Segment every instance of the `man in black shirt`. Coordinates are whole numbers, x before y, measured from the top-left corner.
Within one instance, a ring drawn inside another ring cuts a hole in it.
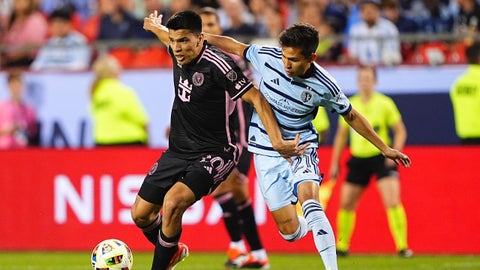
[[[258,113],[273,144],[274,148],[286,158],[304,153],[306,145],[299,146],[299,135],[292,141],[283,140],[279,127],[270,106],[261,94],[243,74],[239,67],[234,64],[233,60],[217,49],[204,41],[200,16],[192,11],[182,11],[171,17],[165,26],[161,26],[161,18],[156,12],[144,19],[144,29],[151,31],[166,45],[173,60],[175,96],[171,114],[171,127],[169,139],[169,147],[153,166],[142,184],[132,209],[132,217],[136,225],[141,228],[147,239],[155,245],[152,269],[157,270],[171,269],[188,255],[188,247],[179,241],[182,229],[182,217],[185,210],[195,202],[213,191],[230,173],[238,159],[238,150],[235,138],[232,117],[235,100],[241,97],[244,101],[251,102]]]

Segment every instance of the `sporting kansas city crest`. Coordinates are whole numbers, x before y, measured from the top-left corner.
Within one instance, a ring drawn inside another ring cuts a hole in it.
[[[301,94],[301,100],[304,102],[309,102],[307,101],[311,100],[312,96],[311,90],[310,92],[307,88],[307,90],[304,90]]]

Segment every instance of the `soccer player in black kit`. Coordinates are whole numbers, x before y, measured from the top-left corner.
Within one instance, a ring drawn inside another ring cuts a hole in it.
[[[182,229],[182,216],[186,209],[202,197],[211,193],[230,173],[238,159],[238,151],[234,134],[234,129],[231,119],[234,108],[234,101],[240,97],[254,106],[262,121],[275,149],[286,158],[304,153],[306,145],[299,146],[299,135],[293,140],[283,140],[279,127],[269,104],[231,59],[204,40],[201,17],[193,11],[182,11],[172,16],[164,26],[161,25],[161,17],[155,12],[144,19],[144,29],[151,31],[166,45],[173,60],[175,96],[171,114],[171,125],[168,148],[150,170],[141,187],[132,208],[132,217],[135,223],[155,246],[152,270],[172,269],[188,255],[188,246],[179,242]]]

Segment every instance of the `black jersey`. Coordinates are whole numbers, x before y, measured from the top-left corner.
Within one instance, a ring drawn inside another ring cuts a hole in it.
[[[232,114],[235,107],[235,100],[242,96],[245,92],[253,86],[252,82],[244,76],[241,70],[231,59],[218,49],[205,42],[199,57],[191,63],[183,66],[178,65],[170,47],[169,51],[174,63],[174,76],[175,96],[171,116],[171,127],[169,139],[169,150],[187,158],[195,158],[199,153],[218,152],[230,152],[237,151],[236,141],[234,133],[234,123]]]

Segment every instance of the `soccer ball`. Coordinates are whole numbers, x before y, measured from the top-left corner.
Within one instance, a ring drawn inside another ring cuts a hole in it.
[[[94,270],[128,270],[132,269],[133,263],[133,258],[132,253],[129,247],[123,242],[119,240],[115,239],[108,239],[101,242],[94,248],[92,252],[91,259],[92,266]]]

